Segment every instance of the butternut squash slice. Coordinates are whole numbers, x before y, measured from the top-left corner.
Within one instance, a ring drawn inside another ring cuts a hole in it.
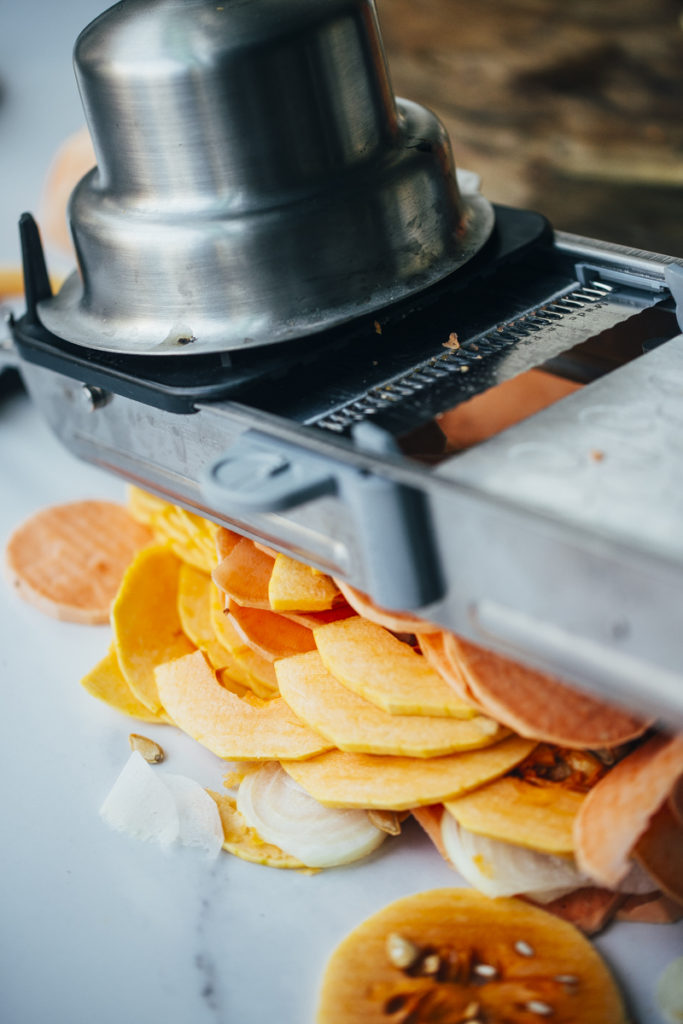
[[[246,645],[272,663],[278,658],[284,658],[301,653],[315,650],[315,642],[312,630],[289,619],[275,612],[242,606],[233,601],[229,601],[228,608],[232,624]]]
[[[415,758],[351,753],[335,750],[298,762],[282,759],[282,766],[306,791],[325,806],[393,810],[409,810],[422,805],[438,803],[472,789],[507,772],[523,759],[533,747],[533,742],[512,736],[486,748],[432,758]]]
[[[240,698],[221,686],[202,652],[197,652],[158,666],[155,673],[161,701],[177,726],[219,757],[232,760],[270,760],[308,758],[328,749],[330,744],[297,719],[283,699],[254,703]]]
[[[443,679],[431,667],[426,659],[383,627],[357,616],[314,629],[314,637],[323,662],[330,673],[347,688],[391,714],[400,715],[426,715],[439,717],[472,718],[478,713],[469,703],[465,703]]]
[[[572,854],[574,846],[573,828],[576,817],[584,800],[584,795],[563,787],[561,783],[533,784],[508,775],[489,783],[468,794],[445,802],[446,811],[452,815],[460,825],[472,832],[538,851],[554,854]]]
[[[330,577],[282,553],[276,555],[268,587],[270,605],[273,611],[282,612],[290,611],[315,612],[331,609],[341,593]]]
[[[209,575],[189,564],[185,564],[180,568],[178,594],[178,612],[182,627],[187,636],[197,648],[205,652],[215,670],[230,669],[235,663],[234,657],[228,649],[218,641],[211,619],[211,580]]]
[[[213,570],[212,577],[217,586],[223,591],[225,595],[240,604],[255,608],[270,610],[270,603],[268,595],[268,587],[274,562],[272,558],[261,550],[248,538],[241,538]]]
[[[418,893],[401,899],[385,907],[352,931],[333,952],[323,976],[316,1020],[318,1024],[382,1024],[395,1020],[440,1024],[479,1021],[527,1024],[546,1019],[558,1024],[626,1024],[626,1011],[614,980],[598,952],[577,929],[540,909],[513,898],[490,899],[472,890],[452,888]]]
[[[177,595],[181,562],[167,546],[152,545],[143,549],[128,567],[113,605],[111,618],[116,652],[122,672],[135,697],[156,715],[162,710],[153,669],[162,662],[178,658],[195,650],[194,646],[184,633],[177,609]]]
[[[80,683],[88,693],[120,712],[142,721],[157,723],[167,722],[169,720],[162,710],[156,714],[134,696],[120,668],[115,648],[112,646],[105,657],[84,676]]]
[[[296,858],[284,852],[278,847],[263,840],[254,829],[249,826],[237,808],[235,799],[226,794],[208,790],[209,794],[216,802],[221,820],[224,836],[223,849],[244,860],[261,865],[284,869],[298,869],[304,873],[313,874],[315,870],[308,868]]]
[[[313,651],[277,661],[275,667],[280,693],[298,717],[325,736],[341,750],[366,753],[399,755],[426,758],[487,746],[503,738],[508,732],[491,720],[479,715],[468,720],[410,715],[392,715],[356,694],[338,682],[326,669],[318,652]]]

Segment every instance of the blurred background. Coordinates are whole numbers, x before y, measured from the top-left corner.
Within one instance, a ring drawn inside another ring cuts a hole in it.
[[[557,228],[654,251],[683,257],[683,4],[675,0],[377,0],[395,92],[429,106],[442,118],[451,136],[457,164],[481,173],[484,193],[493,201],[542,211]]]
[[[430,106],[441,116],[451,136],[458,165],[481,173],[484,193],[493,201],[543,211],[557,228],[683,257],[683,6],[677,0],[446,0],[376,0],[396,93]],[[78,32],[107,5],[107,0],[63,0],[57,7],[49,0],[0,0],[0,263],[17,262],[16,220],[23,208],[38,211],[47,168],[61,141],[82,124],[83,118],[71,66],[71,51]]]

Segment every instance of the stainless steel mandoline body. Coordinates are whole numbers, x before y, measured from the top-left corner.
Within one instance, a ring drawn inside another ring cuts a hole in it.
[[[79,269],[52,295],[37,228],[29,214],[21,222],[28,310],[11,328],[22,377],[54,431],[71,451],[156,493],[348,580],[385,607],[410,610],[525,662],[680,725],[683,711],[683,265],[674,259],[556,232],[536,213],[493,205],[480,195],[476,175],[455,169],[448,139],[433,113],[393,95],[372,0],[123,0],[86,27],[76,43],[75,68],[98,162],[73,193],[69,212]],[[535,366],[586,385],[553,405],[467,450],[426,461],[406,456],[408,438],[439,414]]]

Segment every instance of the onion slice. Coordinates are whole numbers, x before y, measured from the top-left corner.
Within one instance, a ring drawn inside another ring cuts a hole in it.
[[[138,751],[133,751],[100,809],[100,815],[112,828],[142,840],[159,842],[164,848],[176,844],[202,848],[212,857],[218,856],[223,844],[223,829],[218,808],[215,802],[199,783],[185,776],[160,772],[149,764]]]
[[[539,902],[548,902],[575,889],[593,884],[590,879],[580,873],[571,857],[542,853],[510,843],[476,834],[461,827],[449,812],[444,812],[441,823],[442,839],[449,858],[458,872],[474,887],[487,896],[494,897],[530,894]]]
[[[352,862],[366,856],[379,846],[387,835],[373,824],[365,811],[326,808],[313,798],[275,763],[268,763],[247,775],[241,782],[237,796],[237,807],[249,825],[266,841],[295,857],[308,867],[319,868],[338,866]]]
[[[179,818],[179,828],[178,839],[181,845],[196,847],[204,850],[211,859],[217,857],[221,851],[224,839],[223,829],[217,805],[207,791],[197,781],[182,775],[165,773],[162,779],[174,798]]]
[[[157,841],[163,846],[168,846],[177,840],[179,833],[179,815],[173,795],[165,785],[161,776],[149,765],[138,751],[133,751],[100,809],[100,816],[112,828],[144,841]]]

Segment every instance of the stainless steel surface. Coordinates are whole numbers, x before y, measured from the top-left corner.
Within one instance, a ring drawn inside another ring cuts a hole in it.
[[[97,349],[173,355],[251,347],[306,336],[406,298],[456,270],[480,249],[493,228],[493,209],[477,192],[460,196],[448,139],[436,117],[426,109],[393,97],[372,0],[250,0],[220,5],[210,0],[130,0],[111,9],[83,30],[75,48],[76,71],[97,156],[97,168],[83,179],[71,197],[70,218],[80,267],[55,298],[40,304],[40,316],[46,327],[61,338]]]
[[[542,304],[527,307],[512,320],[505,320],[482,332],[471,334],[459,331],[459,348],[445,350],[442,345],[404,373],[398,374],[368,388],[358,388],[353,394],[339,395],[333,408],[326,406],[322,395],[309,397],[310,412],[305,421],[340,434],[353,424],[369,418],[389,424],[397,435],[419,426],[418,417],[432,391],[445,396],[450,389],[449,405],[453,405],[545,362],[586,340],[588,323],[592,334],[596,335],[629,318],[635,311],[633,297],[622,293],[616,288],[595,281],[580,287],[577,282],[547,297]],[[659,295],[642,295],[643,308],[658,301]],[[434,407],[433,412],[444,410]]]
[[[349,467],[423,491],[430,505],[436,543],[447,584],[445,599],[421,610],[431,620],[528,663],[561,676],[593,692],[660,715],[664,721],[679,727],[683,722],[683,638],[679,622],[683,583],[683,553],[677,543],[665,558],[666,534],[656,546],[633,531],[628,536],[596,523],[580,523],[561,506],[548,512],[489,487],[486,480],[478,487],[457,477],[458,458],[448,474],[435,472],[400,458],[380,458],[353,449],[346,440],[271,418],[231,403],[208,405],[192,416],[173,415],[118,396],[94,413],[82,408],[79,385],[42,368],[25,368],[31,392],[58,436],[75,454],[215,520],[225,523],[366,588],[368,583],[356,514],[337,496],[324,496],[288,512],[252,514],[246,520],[208,507],[200,492],[199,480],[206,467],[255,425],[272,437],[274,452],[280,439]],[[683,337],[633,363],[646,380],[669,349],[682,359]],[[651,507],[664,500],[677,501],[662,488]],[[617,382],[629,366],[604,379]]]
[[[192,415],[174,415],[116,395],[93,412],[84,406],[80,382],[28,364],[22,369],[32,394],[56,434],[75,454],[195,510],[369,589],[367,554],[362,545],[364,508],[350,506],[340,494],[328,494],[283,512],[245,513],[209,505],[201,490],[201,477],[245,432],[255,429],[272,440],[273,452],[297,449],[336,466],[424,493],[447,589],[443,599],[420,610],[426,618],[593,691],[661,716],[668,724],[683,724],[683,635],[679,622],[683,593],[682,489],[681,398],[683,394],[683,339],[681,335],[610,373],[531,419],[432,470],[400,456],[362,451],[346,439],[256,409],[227,402],[204,404]],[[582,321],[589,336],[594,328],[592,303]],[[617,267],[636,273],[624,250]],[[595,304],[612,303],[614,291]]]

